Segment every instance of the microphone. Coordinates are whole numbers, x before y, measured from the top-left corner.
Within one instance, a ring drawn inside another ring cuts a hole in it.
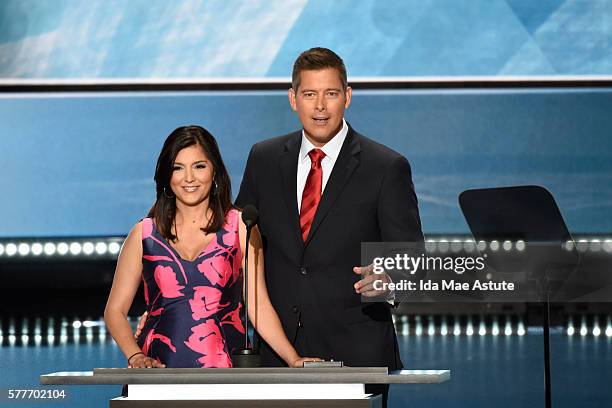
[[[259,215],[257,209],[254,205],[248,204],[243,208],[242,213],[242,219],[246,226],[248,231],[257,224]]]
[[[260,367],[260,356],[258,352],[249,347],[248,340],[248,330],[249,316],[248,312],[249,308],[248,303],[248,286],[249,260],[248,262],[250,235],[252,228],[257,224],[259,215],[257,209],[254,205],[248,204],[242,210],[242,220],[246,227],[246,250],[244,256],[245,263],[243,288],[245,312],[245,339],[244,348],[235,351],[232,356],[233,366],[239,368],[256,367]]]

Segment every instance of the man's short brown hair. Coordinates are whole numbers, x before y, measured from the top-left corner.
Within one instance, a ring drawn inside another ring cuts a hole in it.
[[[329,49],[320,47],[316,47],[305,51],[300,54],[293,65],[292,80],[292,89],[297,92],[300,84],[300,73],[305,70],[320,70],[328,68],[333,68],[338,70],[344,91],[348,86],[346,69],[343,60],[335,53]]]

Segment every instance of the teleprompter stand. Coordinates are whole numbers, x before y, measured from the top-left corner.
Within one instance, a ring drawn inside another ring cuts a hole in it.
[[[537,299],[542,303],[543,317],[545,407],[551,408],[550,339],[550,300],[557,291],[562,288],[569,275],[576,270],[580,260],[577,251],[568,248],[568,244],[573,242],[559,209],[551,193],[541,186],[518,186],[511,187],[480,189],[464,191],[459,197],[459,203],[474,237],[478,241],[524,241],[526,246],[526,256],[520,257],[501,251],[487,251],[487,263],[497,271],[508,272],[527,272],[537,291]],[[576,248],[573,244],[569,248]]]

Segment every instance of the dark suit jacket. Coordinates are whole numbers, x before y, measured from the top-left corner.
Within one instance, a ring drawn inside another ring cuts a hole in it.
[[[392,369],[402,368],[389,303],[362,303],[353,286],[359,278],[351,269],[360,265],[361,242],[384,241],[419,241],[423,239],[409,162],[398,153],[359,134],[350,128],[321,198],[307,241],[302,242],[296,194],[297,161],[301,142],[301,131],[257,143],[251,148],[236,204],[241,207],[251,203],[259,209],[259,226],[264,244],[266,281],[270,297],[290,341],[295,339],[298,323],[302,321],[298,351],[301,355],[341,360],[348,366],[386,366]],[[281,361],[266,344],[262,344],[261,352],[264,365],[283,365]]]

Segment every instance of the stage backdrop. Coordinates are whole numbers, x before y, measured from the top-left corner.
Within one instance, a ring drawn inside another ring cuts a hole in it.
[[[248,151],[254,142],[298,129],[299,122],[289,107],[285,91],[164,92],[65,94],[0,94],[0,147],[2,166],[0,213],[0,237],[121,235],[146,214],[154,199],[153,175],[157,156],[166,137],[177,125],[198,124],[209,129],[217,138],[232,178],[235,196],[240,183]],[[544,185],[554,194],[572,232],[600,234],[612,232],[612,88],[594,89],[387,90],[356,91],[346,118],[356,130],[403,153],[411,162],[425,233],[468,233],[457,202],[458,193],[469,188],[531,184]]]
[[[302,50],[315,46],[329,47],[343,56],[352,76],[494,75],[609,75],[612,71],[612,0],[606,0],[312,0],[221,1],[177,0],[169,1],[157,0],[1,0],[0,5],[0,78],[36,78],[263,77],[286,77],[295,58]]]

